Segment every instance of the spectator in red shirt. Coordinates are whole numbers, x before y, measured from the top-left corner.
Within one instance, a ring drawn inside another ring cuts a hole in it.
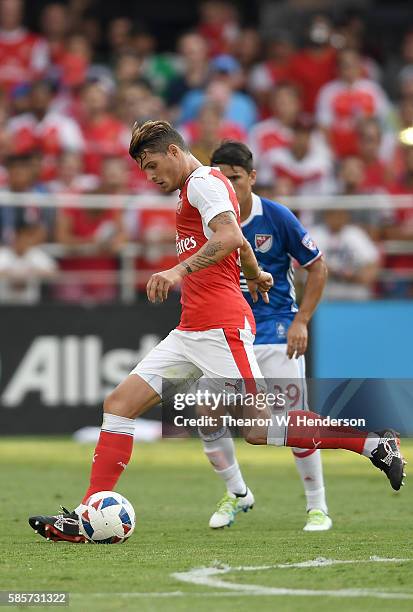
[[[14,86],[31,81],[44,75],[49,65],[49,53],[47,44],[44,39],[22,27],[23,0],[0,0],[0,86],[5,88],[9,92]]]
[[[165,116],[165,109],[163,101],[159,96],[155,95],[149,83],[142,79],[120,87],[118,91],[115,105],[117,112],[117,116],[125,126],[131,129],[135,122],[142,123],[148,119],[154,120]],[[126,156],[129,172],[128,190],[133,193],[160,192],[159,186],[152,181],[148,181],[145,174],[130,156]]]
[[[283,147],[270,149],[264,156],[258,170],[257,181],[261,185],[276,184],[280,177],[287,177],[294,183],[294,194],[299,195],[330,194],[333,187],[331,179],[332,165],[332,159],[327,149],[316,145],[313,137],[314,125],[309,115],[301,115],[295,122],[292,141],[289,148]]]
[[[102,181],[98,193],[112,195],[113,199],[113,208],[105,209],[68,208],[59,211],[57,219],[56,234],[57,241],[78,253],[78,257],[64,257],[60,263],[60,267],[63,272],[72,273],[71,282],[63,283],[59,286],[57,297],[65,301],[96,301],[100,302],[113,300],[117,294],[117,288],[116,273],[118,268],[117,259],[119,251],[126,240],[126,235],[121,210],[117,205],[117,195],[126,193],[127,178],[126,161],[120,158],[106,158],[102,164]],[[84,248],[88,249],[88,255],[84,254]]]
[[[253,67],[250,73],[248,81],[248,87],[256,99],[259,105],[262,117],[264,118],[272,114],[271,105],[269,100],[270,94],[275,86],[291,80],[291,73],[290,69],[292,56],[294,51],[294,46],[291,38],[285,31],[278,32],[265,43],[265,60]]]
[[[301,103],[298,91],[294,85],[286,82],[280,84],[270,93],[269,105],[272,116],[258,123],[250,130],[249,137],[249,145],[254,155],[254,158],[258,160],[271,149],[290,146],[293,138],[293,128],[296,122],[301,109]]]
[[[94,191],[98,188],[99,180],[95,175],[88,175],[84,174],[83,161],[83,156],[75,152],[66,151],[61,154],[58,165],[56,179],[48,183],[48,187],[51,192],[73,194],[71,195],[82,194]]]
[[[216,103],[207,101],[201,109],[198,119],[187,123],[182,128],[185,140],[189,145],[194,156],[205,165],[209,165],[212,152],[223,140],[234,140],[246,142],[246,132],[236,123],[223,119],[223,109]]]
[[[387,189],[387,185],[391,179],[391,172],[389,164],[382,159],[382,143],[383,139],[381,127],[379,121],[374,118],[364,119],[360,124],[358,130],[359,152],[360,157],[364,164],[364,179],[362,189],[367,192],[380,192]]]
[[[413,194],[413,145],[408,146],[404,146],[400,149],[403,156],[403,168],[402,173],[398,176],[396,180],[392,186],[392,193],[397,194]],[[413,213],[413,206],[412,211]]]
[[[85,144],[85,173],[100,175],[102,159],[108,156],[127,156],[130,137],[128,128],[109,112],[109,95],[103,85],[97,82],[85,85],[82,95],[82,108],[83,114],[81,122],[81,126]]]
[[[342,159],[338,167],[337,177],[338,181],[336,191],[342,195],[358,195],[363,193],[363,187],[365,180],[365,168],[364,163],[360,157],[356,156],[349,156],[343,159]]]
[[[204,0],[200,6],[200,21],[198,27],[198,31],[208,44],[209,54],[211,57],[230,52],[230,47],[237,35],[239,28],[239,16],[236,7],[231,3],[224,0]]]
[[[407,244],[405,253],[402,252],[394,255],[387,255],[386,260],[386,266],[394,271],[394,279],[385,283],[384,289],[387,294],[397,297],[413,297],[413,283],[412,279],[413,269],[413,256],[411,246]],[[383,233],[383,237],[388,240],[392,240],[403,241],[407,243],[413,241],[413,206],[396,209],[394,212],[393,222],[386,227]],[[395,195],[405,195],[413,197],[413,146],[406,146],[401,149],[404,165],[404,171],[393,184],[390,191]],[[405,276],[406,271],[409,274]]]
[[[308,45],[303,49],[295,53],[291,59],[290,70],[290,78],[302,92],[303,110],[310,113],[314,113],[316,99],[319,91],[323,85],[334,79],[336,75],[336,65],[337,53],[335,48],[331,45],[330,41],[332,33],[332,26],[330,21],[326,16],[318,15],[313,18],[310,24],[308,34]]]
[[[339,78],[323,86],[320,91],[317,100],[317,122],[325,131],[331,146],[337,156],[342,157],[357,154],[358,149],[357,126],[361,119],[371,117],[377,117],[384,129],[388,121],[390,110],[390,106],[386,95],[382,88],[374,81],[362,77],[362,68],[360,54],[354,50],[346,49],[339,54]]]
[[[341,160],[338,167],[336,191],[341,195],[355,196],[360,195],[366,195],[379,192],[385,194],[389,192],[386,186],[378,185],[380,186],[370,185],[367,180],[366,169],[366,164],[360,156],[350,156]],[[379,240],[382,235],[382,228],[388,224],[392,217],[391,205],[390,200],[384,199],[388,206],[380,209],[365,209],[360,202],[360,208],[353,212],[353,219],[366,230],[373,240]]]
[[[30,101],[31,112],[12,118],[9,122],[7,128],[12,139],[15,153],[25,153],[37,150],[42,154],[41,173],[41,180],[48,181],[55,177],[58,156],[65,150],[83,152],[84,142],[79,126],[73,119],[51,110],[52,94],[52,87],[50,83],[45,81],[39,81],[32,86]]]
[[[48,44],[51,64],[56,66],[60,65],[65,54],[65,50],[66,38],[69,32],[70,25],[70,15],[66,6],[60,3],[54,2],[45,6],[41,14],[41,26],[42,32]]]

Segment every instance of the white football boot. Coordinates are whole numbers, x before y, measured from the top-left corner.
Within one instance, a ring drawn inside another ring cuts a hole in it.
[[[319,509],[310,509],[307,514],[307,521],[305,526],[304,526],[303,530],[308,532],[321,531],[325,531],[331,529],[333,524],[331,519],[323,510]]]
[[[245,512],[253,508],[255,501],[253,494],[249,488],[247,488],[246,496],[238,497],[234,493],[227,492],[217,505],[217,509],[210,518],[209,525],[212,529],[222,528],[226,526],[230,527],[234,521],[237,514],[242,511]]]

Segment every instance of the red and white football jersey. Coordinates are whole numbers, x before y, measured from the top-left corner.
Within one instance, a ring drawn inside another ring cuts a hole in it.
[[[18,84],[30,82],[44,73],[49,63],[49,57],[48,46],[45,40],[23,28],[19,28],[11,32],[0,30],[0,85],[8,90]]]
[[[293,184],[297,195],[312,195],[327,194],[331,193],[333,185],[331,181],[332,163],[331,157],[324,150],[320,148],[313,147],[305,157],[301,159],[297,159],[289,149],[283,148],[273,149],[269,151],[264,155],[258,172],[258,176],[260,183],[270,185],[277,181],[279,177],[288,177]]]
[[[85,145],[80,128],[75,120],[58,113],[48,112],[40,122],[32,113],[27,113],[11,118],[7,124],[7,132],[11,135],[13,151],[17,154],[26,153],[36,149],[42,153],[42,180],[48,181],[55,178],[57,166],[58,156],[64,151],[83,153]]]
[[[240,290],[240,270],[238,260],[239,256],[238,251],[234,251],[220,262],[184,277],[182,284],[181,302],[182,306],[181,320],[178,329],[188,331],[200,331],[217,328],[231,328],[243,329],[246,325],[246,318],[251,329],[255,334],[255,322],[250,308]],[[234,212],[240,224],[239,208],[234,189],[226,177],[217,169],[201,165],[190,175],[181,191],[176,213],[176,240],[178,260],[183,261],[197,252],[206,243],[213,233],[208,225],[212,219],[220,213],[229,211]]]
[[[71,118],[58,113],[50,112],[39,122],[36,118],[34,114],[27,113],[14,117],[7,123],[7,130],[13,138],[16,150],[24,152],[34,148],[38,148],[46,155],[58,155],[64,150],[79,152],[83,151],[85,144],[80,128],[76,121]]]
[[[89,122],[80,122],[85,143],[85,159],[84,157],[85,170],[87,173],[99,175],[101,171],[102,158],[111,156],[128,157],[128,153],[130,138],[130,130],[114,116],[108,113],[98,121],[93,123]]]
[[[377,117],[384,124],[388,117],[390,106],[386,94],[376,82],[368,79],[360,79],[349,85],[341,80],[336,80],[326,84],[319,92],[316,114],[318,124],[329,130],[331,145],[337,155],[341,157],[358,153],[357,125],[362,118]]]
[[[264,154],[271,149],[275,149],[281,147],[289,147],[292,141],[293,135],[292,129],[286,126],[274,117],[273,117],[257,123],[250,132],[249,141],[249,145],[253,153],[255,160],[259,160],[260,156]]]

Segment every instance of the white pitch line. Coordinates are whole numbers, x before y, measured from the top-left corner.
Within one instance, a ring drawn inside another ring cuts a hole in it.
[[[413,560],[409,558],[383,558],[375,556],[372,556],[368,559],[344,560],[335,560],[322,557],[307,561],[294,563],[288,563],[271,565],[255,566],[240,566],[231,568],[232,571],[251,571],[273,569],[304,568],[310,568],[327,567],[342,564],[349,564],[379,562],[389,563],[406,562]]]
[[[269,566],[242,567],[234,568],[227,566],[191,569],[187,572],[178,572],[170,575],[176,579],[186,583],[225,589],[246,595],[262,595],[319,596],[347,597],[368,597],[382,599],[413,599],[413,593],[405,593],[378,591],[371,589],[350,589],[328,590],[298,589],[268,587],[256,585],[227,582],[216,576],[222,576],[234,571],[254,571],[268,569],[322,567],[340,564],[378,562],[388,562],[393,563],[407,561],[412,559],[388,559],[377,557],[372,557],[367,560],[345,560],[317,559],[294,564],[281,564]]]

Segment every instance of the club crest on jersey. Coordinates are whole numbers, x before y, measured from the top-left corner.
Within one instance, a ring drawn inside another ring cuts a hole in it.
[[[318,247],[317,246],[308,233],[304,235],[302,239],[302,244],[308,249],[312,251],[317,251],[318,249]]]
[[[284,324],[280,322],[277,322],[276,325],[276,333],[278,338],[285,338],[287,334],[286,329]]]
[[[273,236],[270,234],[255,234],[255,244],[256,250],[262,253],[266,253],[267,252],[271,249],[273,241]]]

